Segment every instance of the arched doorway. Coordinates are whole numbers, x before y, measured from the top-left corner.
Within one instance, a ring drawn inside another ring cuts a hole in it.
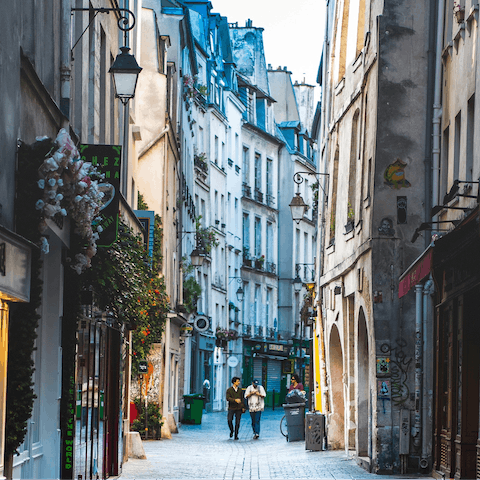
[[[371,456],[370,447],[371,431],[370,427],[371,421],[370,396],[369,391],[370,380],[369,371],[369,350],[367,326],[364,311],[360,307],[358,322],[357,365],[358,386],[357,403],[357,437],[356,441],[357,449],[356,456]]]
[[[331,396],[332,414],[330,415],[328,429],[328,440],[332,449],[341,449],[345,448],[345,440],[344,417],[345,413],[344,402],[343,373],[343,355],[339,332],[335,324],[331,330],[329,346],[330,377],[331,387]]]

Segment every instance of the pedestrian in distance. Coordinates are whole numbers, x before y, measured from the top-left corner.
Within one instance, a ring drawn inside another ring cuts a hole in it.
[[[264,399],[266,395],[265,391],[262,385],[260,385],[258,380],[254,379],[251,385],[248,386],[245,393],[245,398],[247,398],[252,424],[253,434],[254,432],[253,438],[258,440],[260,433],[260,424],[261,414],[264,409]]]
[[[228,403],[228,413],[227,418],[230,431],[230,439],[235,435],[234,439],[238,441],[238,435],[242,413],[246,411],[244,404],[244,397],[242,389],[240,387],[240,377],[232,377],[232,386],[226,390],[226,399]],[[235,428],[233,425],[233,419],[235,416]]]
[[[292,374],[290,388],[289,386],[289,391],[294,390],[292,389],[297,389],[301,391],[305,390],[303,385],[300,381],[300,377],[296,374]]]

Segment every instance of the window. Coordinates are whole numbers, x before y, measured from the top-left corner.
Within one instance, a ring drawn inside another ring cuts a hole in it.
[[[266,315],[266,324],[267,328],[271,328],[271,316],[270,305],[272,294],[272,289],[268,287],[267,286],[266,299],[266,307],[265,311]]]
[[[466,160],[466,165],[465,180],[469,181],[473,179],[473,155],[474,141],[475,119],[475,95],[472,95],[468,102],[467,111],[467,137]]]
[[[300,231],[297,227],[296,231],[295,242],[295,247],[294,245],[295,251],[295,259],[296,263],[300,263]]]
[[[255,184],[254,186],[256,191],[261,191],[261,184],[262,180],[261,173],[261,155],[259,154],[255,154]]]
[[[243,217],[243,243],[244,253],[246,253],[246,255],[249,255],[250,239],[250,221],[249,214],[244,212]]]
[[[454,151],[453,180],[459,179],[459,173],[460,155],[461,133],[461,112],[459,112],[455,118],[455,126]]]
[[[347,218],[346,223],[354,223],[356,203],[356,181],[357,173],[356,164],[358,156],[358,137],[359,117],[360,111],[358,108],[354,115],[352,122],[351,140],[350,149],[349,181],[348,188]]]
[[[267,157],[266,170],[266,193],[269,198],[273,195],[273,160],[268,158]]]
[[[269,263],[273,263],[273,247],[274,243],[273,234],[273,226],[271,222],[267,222],[266,237],[266,261]]]
[[[448,168],[449,146],[449,126],[444,131],[442,141],[441,161],[440,170],[439,199],[443,199],[443,196],[447,193],[448,187]]]
[[[221,158],[220,163],[221,167],[224,167],[225,165],[225,144],[226,143],[222,142],[221,154]]]
[[[246,146],[243,149],[243,183],[247,185],[249,184],[249,150]]]
[[[338,145],[337,147],[334,159],[333,172],[332,191],[330,209],[330,237],[329,235],[330,242],[328,243],[332,244],[335,238],[336,224],[337,195],[338,175],[339,153]]]
[[[255,286],[254,301],[254,323],[256,326],[260,326],[260,311],[261,293],[261,289],[260,285],[256,284]]]
[[[255,237],[255,257],[259,258],[261,255],[261,220],[258,216],[255,219],[255,233],[254,231]]]
[[[217,166],[219,162],[219,141],[218,136],[215,135],[214,142],[214,161]]]
[[[235,219],[235,232],[239,231],[238,230],[238,198],[235,198],[234,205],[235,211],[234,209]]]

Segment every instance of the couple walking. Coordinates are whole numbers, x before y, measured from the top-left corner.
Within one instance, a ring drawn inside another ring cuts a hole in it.
[[[264,388],[260,385],[258,380],[254,379],[251,384],[247,388],[244,395],[240,385],[240,377],[233,377],[231,387],[227,389],[226,396],[228,404],[228,425],[230,429],[230,438],[234,437],[238,441],[238,433],[240,424],[241,416],[246,410],[244,398],[248,400],[248,406],[251,418],[254,439],[258,439],[260,432],[260,423],[261,413],[264,409],[264,399],[266,395]],[[233,425],[233,419],[235,416],[235,428]]]

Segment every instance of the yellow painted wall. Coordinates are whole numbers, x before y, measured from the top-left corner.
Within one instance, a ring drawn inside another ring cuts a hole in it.
[[[6,398],[7,362],[8,346],[8,304],[0,299],[0,476],[2,476],[4,468],[3,469],[4,448],[5,430]]]

